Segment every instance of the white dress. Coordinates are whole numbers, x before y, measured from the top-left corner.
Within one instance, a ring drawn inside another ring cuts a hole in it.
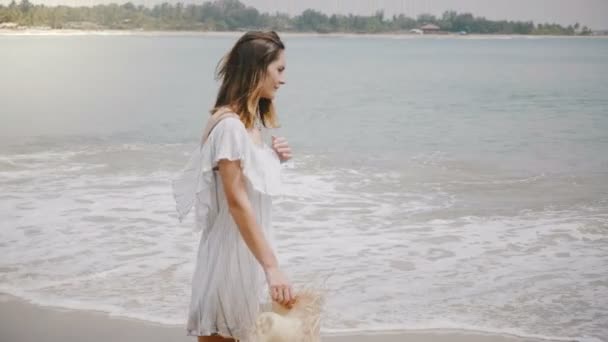
[[[218,334],[244,341],[248,340],[262,303],[267,302],[269,297],[263,270],[241,237],[240,232],[229,211],[219,173],[213,170],[220,159],[239,160],[246,179],[247,193],[257,219],[271,245],[273,240],[271,210],[271,197],[278,194],[281,186],[280,177],[281,164],[276,153],[267,145],[260,146],[255,144],[239,119],[231,117],[219,122],[212,131],[208,139],[201,147],[196,149],[181,175],[172,183],[180,221],[195,207],[195,229],[202,231],[192,283],[192,290],[187,325],[187,334],[191,336],[206,336]]]

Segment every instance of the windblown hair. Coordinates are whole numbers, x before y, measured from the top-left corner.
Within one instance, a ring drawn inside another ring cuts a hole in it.
[[[267,73],[268,66],[279,57],[280,52],[286,48],[276,32],[251,31],[246,33],[240,38],[229,52],[219,63],[216,70],[216,79],[221,81],[215,105],[211,112],[212,114],[222,107],[228,107],[238,114],[247,129],[253,128],[255,117],[259,113],[261,121],[265,127],[278,127],[277,115],[271,99],[261,98],[261,92]]]

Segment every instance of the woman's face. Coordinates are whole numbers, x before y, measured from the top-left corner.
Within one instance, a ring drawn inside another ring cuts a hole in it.
[[[284,78],[285,62],[285,55],[284,50],[281,50],[277,59],[270,63],[266,73],[266,77],[262,86],[261,95],[262,98],[266,98],[271,100],[274,99],[276,91],[278,90],[281,85],[285,84]]]

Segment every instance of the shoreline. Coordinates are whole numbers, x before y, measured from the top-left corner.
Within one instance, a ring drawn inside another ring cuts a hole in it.
[[[73,342],[86,340],[92,342],[113,341],[117,342],[136,341],[157,342],[166,341],[196,341],[193,337],[187,336],[185,326],[175,325],[166,325],[153,322],[121,317],[114,317],[100,311],[75,310],[49,306],[39,306],[21,298],[6,294],[0,292],[0,340],[11,342],[31,341],[43,339],[53,342]],[[552,340],[547,339],[522,337],[506,334],[496,334],[477,331],[471,331],[452,329],[431,329],[427,330],[389,330],[349,333],[322,333],[322,340],[326,342],[360,342],[383,341],[388,342],[407,341],[430,342],[525,342],[574,341],[566,339]]]
[[[46,29],[26,28],[24,29],[0,29],[0,36],[91,36],[95,35],[102,36],[191,36],[214,37],[238,37],[247,31],[210,31],[168,30],[114,30],[110,29],[96,30],[64,29]],[[290,37],[315,37],[354,38],[358,37],[367,38],[397,38],[408,39],[441,38],[464,39],[531,39],[548,38],[597,39],[608,38],[608,35],[585,36],[553,35],[483,34],[469,34],[465,35],[453,34],[422,34],[400,33],[396,32],[388,33],[326,33],[304,32],[282,32],[278,32],[281,36]]]

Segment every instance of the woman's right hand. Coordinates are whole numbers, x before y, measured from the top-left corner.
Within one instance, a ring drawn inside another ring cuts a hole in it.
[[[275,268],[270,268],[265,270],[266,277],[272,300],[277,302],[290,309],[295,301],[295,296],[291,284],[283,272],[277,267]]]

